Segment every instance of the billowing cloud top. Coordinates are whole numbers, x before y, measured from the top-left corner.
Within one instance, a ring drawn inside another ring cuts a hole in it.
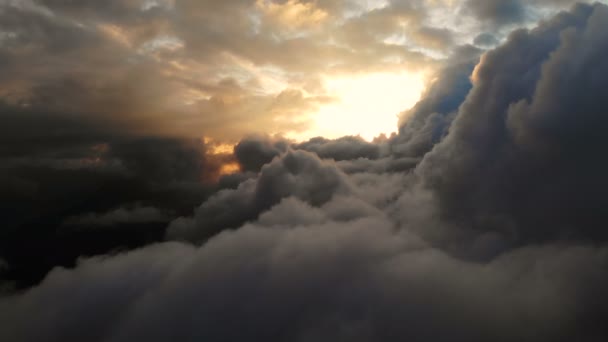
[[[601,3],[571,5],[569,1],[105,1],[0,1],[0,161],[0,211],[4,220],[0,235],[0,341],[339,341],[605,341],[608,337],[605,321],[608,306],[607,163],[603,157],[608,126],[608,6]],[[321,137],[296,141],[277,134],[311,127],[309,111],[332,100],[323,85],[323,78],[370,72],[396,72],[424,69],[429,79],[421,99],[395,119],[397,133],[368,141],[356,135],[333,139]]]

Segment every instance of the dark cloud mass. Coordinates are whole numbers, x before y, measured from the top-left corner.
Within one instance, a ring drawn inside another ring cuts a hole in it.
[[[528,29],[518,28],[505,37],[503,29],[532,22],[536,9],[559,9],[570,1],[460,1],[454,13],[472,16],[479,30],[461,43],[462,31],[433,26],[431,1],[392,2],[369,10],[355,1],[31,1],[1,3],[0,31],[0,77],[0,153],[0,341],[456,341],[605,341],[608,337],[608,237],[607,162],[603,156],[608,122],[608,7],[601,3],[576,5]],[[297,141],[282,137],[273,127],[303,124],[299,112],[329,99],[291,88],[274,95],[253,89],[268,78],[228,77],[223,58],[231,58],[244,69],[296,66],[284,74],[296,79],[315,72],[322,55],[346,69],[359,67],[362,58],[383,57],[384,42],[398,26],[422,49],[450,55],[438,61],[419,103],[400,114],[397,133],[367,141],[357,136]],[[162,39],[149,46],[168,50],[133,54],[133,49],[161,33],[177,37],[186,48],[166,48]],[[335,47],[322,47],[309,36],[328,32],[326,18],[344,20],[334,28]],[[180,72],[196,60],[221,70],[222,77],[198,69],[195,76]],[[208,114],[199,117],[176,103],[192,105]],[[251,125],[267,126],[267,132],[246,128]],[[229,12],[234,20],[222,24]]]
[[[524,2],[517,0],[469,0],[466,7],[478,17],[485,21],[489,21],[499,25],[515,23],[521,22],[525,20],[525,14],[526,14]]]
[[[478,46],[493,46],[499,43],[496,37],[489,33],[482,33],[477,36],[476,36],[474,40],[474,44]]]
[[[603,222],[607,219],[600,208],[605,206],[603,179],[607,165],[599,156],[603,147],[602,133],[606,123],[607,104],[602,99],[601,91],[608,79],[602,76],[608,66],[601,56],[608,52],[608,35],[602,24],[608,17],[606,6],[597,5],[593,7],[579,6],[570,13],[563,13],[533,31],[515,31],[504,45],[484,55],[473,74],[474,87],[461,107],[445,141],[426,156],[417,169],[425,184],[436,192],[444,216],[467,218],[467,226],[499,230],[511,240],[542,240],[562,237],[603,240],[607,237]]]

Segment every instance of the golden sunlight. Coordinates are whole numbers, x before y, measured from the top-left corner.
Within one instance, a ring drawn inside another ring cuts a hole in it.
[[[227,175],[236,173],[236,172],[240,171],[240,165],[236,162],[230,162],[220,166],[219,172],[219,176]]]
[[[310,133],[316,136],[335,138],[347,135],[358,135],[367,140],[371,140],[381,134],[390,134],[397,131],[399,113],[411,107],[419,100],[425,86],[423,74],[402,73],[376,73],[336,78],[329,78],[325,80],[325,86],[329,94],[337,99],[321,107],[314,117],[315,126]]]

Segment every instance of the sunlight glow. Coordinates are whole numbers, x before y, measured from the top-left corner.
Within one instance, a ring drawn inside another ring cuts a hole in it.
[[[390,134],[397,131],[398,117],[399,113],[412,107],[419,99],[424,89],[424,84],[423,74],[401,73],[376,73],[337,78],[325,79],[325,86],[330,96],[336,97],[336,101],[327,104],[321,107],[314,117],[315,125],[311,133],[316,136],[335,138],[347,135],[359,135],[368,141],[381,134]]]
[[[228,162],[230,163],[222,164],[217,175],[221,176],[233,174],[240,171],[240,165],[236,162]]]

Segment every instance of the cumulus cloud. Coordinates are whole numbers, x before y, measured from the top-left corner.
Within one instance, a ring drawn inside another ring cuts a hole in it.
[[[259,136],[242,139],[234,148],[234,154],[243,171],[251,171],[258,172],[262,167],[287,150],[288,143],[283,140],[279,140],[273,141],[268,138]]]
[[[484,265],[462,261],[427,246],[419,239],[404,232],[394,232],[385,219],[369,217],[346,223],[323,223],[301,226],[290,217],[289,229],[268,228],[259,224],[248,225],[235,232],[223,233],[198,249],[186,245],[164,244],[108,259],[82,260],[76,271],[54,270],[41,286],[22,296],[2,299],[0,310],[4,322],[10,322],[2,332],[3,341],[49,341],[86,338],[107,341],[139,340],[160,341],[172,338],[181,340],[204,339],[240,340],[244,338],[282,340],[336,340],[374,341],[407,338],[426,340],[470,339],[475,340],[500,339],[518,341],[547,341],[577,339],[598,340],[603,334],[602,314],[607,300],[601,289],[605,283],[606,249],[554,245],[516,250]],[[306,207],[299,206],[298,213],[306,212]],[[520,323],[524,316],[527,324]]]
[[[242,183],[235,189],[229,189],[223,190],[211,197],[196,210],[194,218],[186,218],[182,217],[172,222],[168,229],[168,236],[172,238],[198,241],[209,237],[226,228],[236,228],[247,221],[256,219],[258,215],[277,204],[284,198],[293,196],[314,205],[321,205],[327,202],[336,194],[347,194],[351,192],[351,186],[345,174],[340,171],[337,166],[322,161],[316,155],[303,151],[294,151],[290,150],[263,167],[257,179],[250,179]]]
[[[595,157],[602,148],[601,132],[605,126],[606,105],[599,92],[607,78],[590,76],[601,74],[606,67],[603,59],[596,57],[606,52],[605,30],[598,28],[599,23],[608,19],[606,5],[581,5],[530,31],[518,31],[512,34],[504,45],[484,55],[472,76],[474,85],[452,125],[448,136],[425,157],[416,170],[425,184],[435,192],[443,216],[466,220],[466,225],[474,229],[499,231],[510,241],[535,241],[558,238],[605,239],[604,229],[600,227],[605,219],[600,208],[606,205],[601,194],[606,163]],[[578,48],[575,42],[588,42]]]
[[[380,148],[377,144],[369,143],[364,140],[360,137],[350,136],[352,137],[344,137],[332,140],[323,138],[322,137],[314,138],[306,142],[295,145],[295,149],[300,149],[315,153],[321,158],[332,159],[337,161],[359,159],[359,158],[372,159],[377,159],[380,155]]]
[[[458,109],[471,89],[470,73],[478,62],[481,51],[471,46],[463,46],[454,53],[440,70],[431,82],[421,100],[412,108],[401,114],[399,134],[388,140],[391,156],[402,158],[393,164],[399,169],[400,163],[406,168],[411,168],[417,164],[420,158],[428,152],[445,137]],[[415,161],[413,166],[411,160]]]

